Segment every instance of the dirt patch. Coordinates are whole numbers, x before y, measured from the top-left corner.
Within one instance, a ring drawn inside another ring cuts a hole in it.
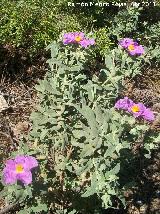
[[[1,91],[0,91],[3,96],[8,104],[8,108],[4,110],[0,113],[0,140],[1,148],[2,152],[5,157],[9,155],[9,152],[15,148],[17,144],[18,136],[18,135],[22,134],[26,134],[29,129],[29,118],[30,114],[34,108],[37,100],[36,91],[35,93],[34,85],[32,85],[32,87],[27,86],[22,83],[18,83],[14,82],[15,83],[8,83],[1,85]]]

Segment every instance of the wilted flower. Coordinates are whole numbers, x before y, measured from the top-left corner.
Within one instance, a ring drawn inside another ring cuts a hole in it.
[[[119,45],[120,45],[124,48],[125,48],[128,53],[133,56],[137,55],[141,56],[140,55],[144,54],[144,49],[142,45],[140,45],[132,39],[128,38],[125,38],[119,41]]]
[[[92,45],[96,42],[95,41],[94,39],[87,39],[84,34],[83,32],[68,32],[70,33],[65,33],[63,36],[63,44],[67,45],[68,44],[79,44],[83,47],[86,48],[91,45]]]
[[[39,165],[38,164],[37,160],[34,157],[30,156],[19,155],[14,158],[16,159],[11,159],[6,162],[6,165],[3,171],[3,179],[5,184],[14,184],[18,180],[25,184],[26,185],[30,184],[32,181],[32,175],[31,170]]]
[[[124,97],[124,98],[117,101],[115,105],[115,108],[120,109],[122,109],[128,111],[128,112],[133,114],[133,116],[137,118],[137,117],[141,117],[145,119],[145,120],[152,121],[153,121],[155,117],[153,113],[149,108],[145,107],[143,103],[137,103],[137,104],[132,101],[132,100],[127,97]]]

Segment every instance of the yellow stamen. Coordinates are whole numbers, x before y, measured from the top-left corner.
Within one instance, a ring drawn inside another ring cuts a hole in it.
[[[82,37],[80,36],[76,36],[75,39],[76,42],[80,42],[82,39]]]
[[[16,172],[18,173],[22,173],[24,169],[23,170],[23,165],[21,164],[17,164],[16,167]]]
[[[135,46],[132,44],[128,46],[128,50],[131,51],[135,49]]]
[[[134,113],[139,112],[140,109],[139,108],[137,105],[134,105],[131,109]]]

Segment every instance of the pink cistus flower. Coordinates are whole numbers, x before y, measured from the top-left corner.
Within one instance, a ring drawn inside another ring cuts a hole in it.
[[[128,109],[128,111],[132,113],[134,117],[141,117],[146,120],[151,121],[153,121],[155,118],[154,113],[142,103],[138,103],[136,104],[135,104]]]
[[[142,45],[139,45],[136,43],[132,44],[130,44],[127,49],[128,53],[133,56],[138,55],[139,56],[143,54],[144,54],[144,49]]]
[[[24,185],[28,185],[28,184],[32,183],[32,173],[31,171],[32,169],[37,167],[38,165],[38,164],[37,160],[33,157],[31,156],[19,155],[14,158],[16,159],[10,159],[6,161],[6,165],[4,169],[3,170],[3,179],[5,184],[14,184],[18,181],[21,181]]]
[[[128,108],[128,111],[133,114],[134,117],[136,118],[141,116],[142,118],[144,113],[144,112],[146,109],[146,107],[141,103],[136,103],[138,104],[134,103],[133,105]]]
[[[73,43],[77,43],[83,40],[84,38],[84,33],[82,32],[68,32],[70,33],[65,33],[63,36],[63,44],[67,45],[68,44]]]
[[[137,103],[137,104],[132,101],[132,100],[127,97],[123,97],[125,98],[119,100],[116,102],[114,107],[118,109],[122,109],[125,110],[130,113],[136,118],[138,117],[142,117],[144,119],[149,121],[153,121],[155,118],[155,117],[152,111],[148,108],[142,103]]]
[[[119,45],[123,47],[124,48],[128,48],[128,46],[134,43],[133,39],[129,38],[123,38],[125,39],[121,39],[119,42]]]
[[[95,40],[93,39],[85,39],[79,42],[79,43],[82,47],[86,48],[91,45],[94,45],[95,44]]]
[[[142,45],[140,45],[132,39],[130,38],[125,38],[119,41],[119,45],[122,47],[132,56],[138,55],[139,56],[143,54],[144,54],[144,49]]]
[[[64,45],[73,44],[79,44],[83,47],[86,48],[91,45],[94,45],[95,44],[95,40],[94,39],[90,39],[86,38],[83,32],[68,32],[70,33],[65,33],[63,36],[63,43]]]
[[[132,100],[127,97],[122,98],[124,99],[120,99],[116,102],[114,107],[118,109],[128,110],[134,103]]]

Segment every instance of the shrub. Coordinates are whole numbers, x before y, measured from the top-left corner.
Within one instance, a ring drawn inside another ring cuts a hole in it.
[[[4,44],[5,43],[10,43],[14,45],[26,48],[30,53],[37,53],[38,49],[42,49],[54,39],[58,37],[59,33],[63,30],[71,31],[74,30],[79,30],[80,26],[75,14],[70,15],[63,7],[65,4],[65,2],[58,4],[54,1],[49,0],[45,1],[41,0],[34,0],[36,1],[29,0],[25,1],[2,1],[1,14],[2,14],[1,23],[0,43]]]
[[[137,8],[131,7],[127,9],[123,9],[119,11],[117,15],[114,18],[112,25],[109,30],[119,41],[120,38],[127,37],[131,37],[138,40],[141,44],[149,47],[150,60],[157,60],[158,63],[159,61],[159,55],[158,51],[159,47],[159,27],[160,21],[158,17],[159,17],[159,12],[157,12],[159,7],[155,7],[147,8],[140,7],[142,8]],[[150,18],[148,18],[154,15],[154,20],[151,24],[150,22]],[[146,14],[150,13],[150,9],[152,11],[152,15],[146,16]]]
[[[92,32],[97,39],[98,48],[93,49],[85,49],[73,45],[64,47],[61,42],[54,42],[48,46],[47,50],[51,50],[51,57],[48,61],[50,68],[45,77],[36,87],[39,95],[39,105],[36,111],[32,113],[31,118],[33,125],[29,138],[23,139],[16,152],[12,153],[12,158],[18,154],[29,155],[34,155],[39,162],[40,167],[39,171],[35,172],[36,177],[31,186],[22,187],[19,183],[9,186],[0,186],[3,190],[2,194],[6,199],[8,203],[15,201],[23,205],[23,209],[19,211],[19,214],[31,213],[46,213],[50,210],[56,213],[101,213],[103,209],[114,206],[118,197],[125,206],[124,191],[131,185],[130,181],[123,178],[127,176],[126,168],[130,168],[135,159],[141,155],[144,158],[149,158],[151,150],[159,140],[159,135],[151,130],[148,122],[139,118],[135,119],[130,113],[116,110],[114,107],[115,102],[124,86],[124,78],[128,77],[132,78],[141,71],[142,66],[154,58],[158,59],[158,38],[159,32],[157,28],[160,23],[155,23],[150,27],[146,26],[145,31],[148,36],[144,44],[151,44],[145,55],[137,58],[129,56],[127,52],[118,46],[111,44],[110,39],[115,40],[123,37],[132,35],[136,37],[141,35],[139,29],[139,19],[141,12],[139,9],[130,8],[119,12],[114,18],[113,25],[108,28],[103,27]],[[65,12],[60,18],[59,13],[64,2],[59,1],[60,4],[55,8],[55,14],[47,8],[51,8],[53,2],[49,1],[29,1],[23,2],[24,1],[13,2],[7,1],[3,7],[2,11],[5,15],[4,7],[7,7],[8,15],[3,19],[1,19],[2,25],[1,37],[3,42],[9,42],[13,39],[13,44],[20,45],[31,45],[34,51],[48,43],[63,29],[68,31],[79,30],[86,20],[86,17],[79,22],[79,16],[74,17]],[[104,56],[104,64],[98,75],[89,76],[86,72],[86,68],[96,51]],[[66,22],[59,24],[58,19],[66,17]],[[134,153],[133,147],[138,145],[141,149]],[[47,20],[53,20],[56,16],[55,23]],[[112,51],[107,47],[112,46]],[[30,13],[32,7],[34,12]],[[144,36],[142,34],[142,45]],[[41,17],[42,21],[36,18]],[[21,16],[23,11],[24,17]],[[93,20],[91,18],[88,23]],[[126,24],[126,17],[128,21]]]
[[[18,47],[22,47],[33,56],[41,49],[42,49],[52,41],[58,38],[59,34],[63,31],[69,32],[70,31],[78,31],[82,30],[87,32],[91,31],[95,32],[97,39],[97,50],[103,55],[104,51],[110,47],[110,39],[121,36],[132,35],[132,37],[139,38],[143,41],[144,39],[143,34],[148,32],[150,36],[147,35],[147,41],[155,44],[159,37],[158,29],[156,26],[159,20],[158,5],[154,7],[140,9],[131,7],[119,7],[110,4],[114,1],[108,1],[111,6],[99,7],[101,6],[83,7],[77,6],[73,7],[69,7],[67,1],[38,0],[16,1],[2,0],[0,12],[1,12],[0,27],[0,44],[10,44]],[[146,17],[146,9],[150,15],[150,11],[155,15],[153,24],[149,23],[150,18]],[[69,1],[75,4],[80,1],[75,0]],[[117,3],[127,2],[125,1],[117,1]],[[96,1],[92,1],[93,4],[96,4]],[[155,31],[150,30],[150,28],[155,29]],[[106,1],[102,1],[102,3],[106,3]],[[157,38],[155,42],[155,37]]]
[[[90,49],[84,50],[80,47],[76,48],[71,46],[64,47],[59,43],[54,42],[47,48],[51,50],[51,59],[48,60],[51,69],[36,87],[39,94],[40,102],[36,112],[32,113],[31,118],[33,122],[32,130],[29,137],[30,141],[29,148],[22,142],[19,153],[31,155],[35,154],[40,165],[40,169],[37,180],[32,186],[23,189],[18,186],[6,187],[11,193],[9,200],[18,194],[17,187],[21,193],[22,197],[25,202],[24,207],[19,213],[36,213],[42,211],[46,214],[49,209],[56,213],[101,213],[102,209],[114,206],[114,197],[118,198],[125,204],[123,193],[129,185],[129,181],[125,182],[122,178],[127,175],[125,168],[126,164],[131,164],[137,156],[132,150],[132,146],[136,144],[140,144],[142,156],[149,157],[150,149],[155,148],[154,144],[158,139],[156,134],[152,133],[146,121],[136,119],[129,114],[117,111],[113,106],[120,91],[125,74],[123,70],[126,60],[117,57],[123,56],[124,52],[119,48],[112,51],[106,58],[106,64],[99,76],[94,75],[91,80],[84,72],[88,57],[93,52]],[[28,198],[34,198],[34,200],[28,200]],[[132,75],[132,71],[128,74]]]

